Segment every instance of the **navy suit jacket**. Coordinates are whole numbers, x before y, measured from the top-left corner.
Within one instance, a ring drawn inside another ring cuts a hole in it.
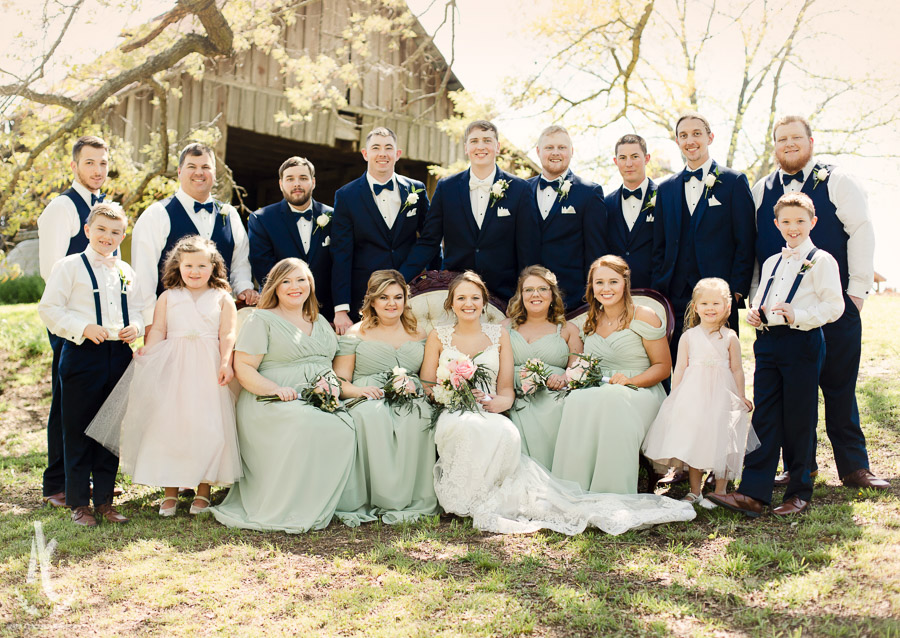
[[[443,179],[438,183],[422,233],[401,271],[408,278],[415,276],[437,255],[443,240],[443,269],[456,271],[473,270],[482,276],[491,293],[507,301],[514,294],[519,271],[526,266],[540,262],[540,229],[538,223],[540,217],[532,190],[525,181],[501,170],[497,167],[494,183],[502,179],[507,181],[509,186],[501,198],[488,206],[481,228],[476,223],[471,205],[469,186],[469,169]]]
[[[697,217],[694,241],[697,263],[701,277],[718,277],[727,281],[733,293],[740,293],[744,298],[748,295],[753,273],[755,240],[755,207],[748,181],[744,173],[716,164],[714,160],[709,172],[719,171],[718,181],[707,194],[706,188],[692,216]],[[683,170],[659,184],[654,227],[654,259],[652,287],[671,297],[669,287],[679,256],[679,246],[684,198]],[[711,206],[709,202],[714,197],[720,204]]]
[[[546,219],[541,219],[538,206],[538,222],[541,232],[541,251],[539,263],[556,274],[566,307],[570,309],[581,305],[585,293],[588,270],[592,261],[608,252],[607,235],[607,211],[603,198],[602,188],[598,185],[580,178],[570,171],[562,178],[572,182],[569,192],[563,199],[558,195]],[[528,180],[536,206],[540,178],[536,176]]]
[[[365,174],[342,187],[335,193],[332,238],[333,271],[331,279],[334,305],[350,304],[351,317],[359,311],[371,272],[383,269],[400,269],[416,241],[429,209],[429,203],[424,183],[395,174],[400,194],[401,209],[392,228],[388,228],[378,208]],[[406,201],[413,187],[419,192],[417,204],[406,206]]]
[[[658,187],[652,180],[648,180],[648,192],[644,193],[639,215],[630,231],[624,217],[621,198],[623,186],[606,195],[605,200],[608,216],[608,236],[610,252],[625,259],[631,270],[631,287],[636,288],[652,288],[654,227],[657,222],[656,207],[648,205]]]
[[[319,228],[315,220],[323,213],[331,214],[333,208],[314,200],[312,205],[313,225],[309,253],[304,251],[297,223],[298,215],[291,210],[286,199],[251,213],[248,224],[249,246],[249,258],[254,278],[262,285],[271,269],[280,260],[290,257],[300,258],[308,264],[315,280],[315,292],[321,306],[321,312],[329,321],[333,319],[334,308],[331,299],[332,256],[330,247],[331,223]]]

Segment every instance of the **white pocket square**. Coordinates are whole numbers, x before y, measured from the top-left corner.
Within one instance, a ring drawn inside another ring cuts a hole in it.
[[[654,221],[655,218],[654,217],[652,214],[648,214],[645,219],[645,221],[649,223]]]
[[[510,211],[508,209],[500,207],[497,211],[497,216],[500,217],[505,217],[510,215]]]
[[[331,241],[330,235],[329,237],[326,237],[322,244],[323,247],[326,247],[330,245]]]
[[[414,209],[410,209],[406,216],[409,217],[416,216],[416,210]]]
[[[709,198],[708,205],[711,206],[717,206],[722,204],[718,201],[714,195],[713,195]]]
[[[573,206],[567,206],[563,208],[562,207],[561,214],[576,214],[576,211]]]

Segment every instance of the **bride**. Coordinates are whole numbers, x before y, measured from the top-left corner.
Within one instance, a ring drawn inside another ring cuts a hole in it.
[[[483,281],[475,272],[467,271],[452,281],[444,307],[456,316],[456,325],[437,327],[428,337],[421,374],[422,381],[435,382],[438,366],[464,355],[487,368],[491,379],[491,392],[474,391],[480,402],[479,412],[442,412],[437,423],[435,437],[439,458],[434,469],[435,491],[443,510],[462,516],[471,516],[476,529],[499,533],[526,533],[545,528],[569,535],[578,534],[590,525],[613,535],[654,524],[694,519],[695,511],[689,504],[650,494],[632,495],[587,493],[576,483],[555,478],[540,464],[521,453],[520,435],[514,424],[501,413],[511,408],[515,398],[513,387],[513,358],[508,334],[498,325],[480,323],[489,294]]]

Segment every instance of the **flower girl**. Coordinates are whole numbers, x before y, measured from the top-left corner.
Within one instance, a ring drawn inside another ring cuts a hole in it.
[[[161,281],[166,289],[157,299],[152,325],[144,346],[136,350],[130,389],[126,378],[98,415],[88,433],[109,447],[118,441],[122,469],[137,483],[165,487],[165,494],[158,513],[165,517],[175,516],[178,486],[198,486],[190,514],[202,513],[209,507],[210,484],[230,484],[242,474],[236,436],[233,398],[227,386],[233,375],[231,360],[235,337],[236,309],[230,293],[224,261],[213,242],[194,235],[181,239],[166,258]]]
[[[683,500],[711,509],[716,506],[702,497],[701,479],[704,471],[713,471],[716,480],[715,493],[724,494],[728,479],[740,478],[745,453],[760,445],[749,424],[748,413],[754,407],[744,393],[745,383],[741,360],[740,343],[735,332],[725,326],[731,310],[731,294],[727,283],[718,277],[699,280],[693,291],[684,322],[686,330],[679,343],[677,361],[672,380],[672,392],[664,401],[643,442],[643,453],[661,469],[672,467],[689,470],[690,492]]]

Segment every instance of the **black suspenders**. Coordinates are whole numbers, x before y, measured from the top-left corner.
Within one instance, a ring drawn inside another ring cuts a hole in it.
[[[806,272],[802,266],[795,278],[789,293],[784,302],[788,304],[792,301]],[[764,292],[759,305],[760,309],[764,306],[778,268],[783,258],[780,256],[765,287]],[[805,261],[811,261],[819,248],[813,247],[806,257]],[[760,311],[760,317],[762,324],[768,324],[768,320],[764,311]]]
[[[102,317],[101,305],[98,282],[95,275],[91,267],[88,258],[83,252],[81,258],[89,275],[92,285],[95,305],[96,319],[97,325],[103,326]],[[121,283],[121,306],[123,321],[123,327],[129,326],[129,319],[127,303],[127,298],[124,280]]]

